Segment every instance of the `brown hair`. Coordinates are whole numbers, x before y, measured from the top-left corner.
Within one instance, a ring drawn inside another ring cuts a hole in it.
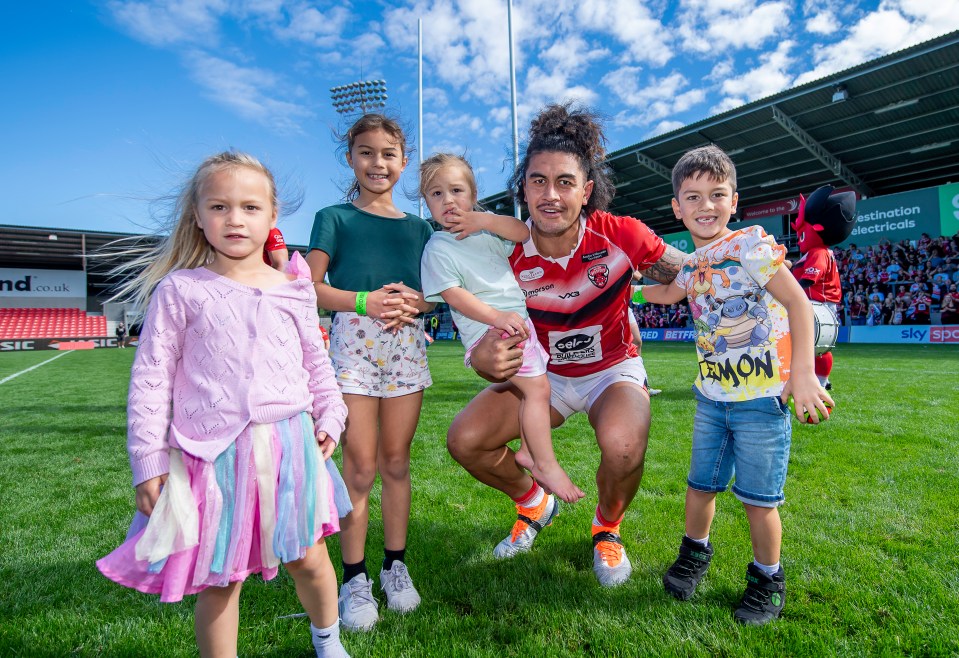
[[[726,153],[719,147],[714,144],[710,144],[686,152],[675,165],[672,171],[672,184],[674,197],[678,197],[680,188],[685,180],[707,174],[712,180],[729,183],[734,194],[737,189],[737,182],[735,165]]]
[[[370,131],[381,130],[388,134],[391,138],[397,142],[404,157],[409,157],[410,153],[408,149],[405,134],[399,122],[382,114],[371,113],[362,115],[339,139],[347,154],[352,151],[356,138],[360,135]],[[354,179],[347,190],[345,195],[346,201],[352,201],[358,197],[360,190],[358,182]]]

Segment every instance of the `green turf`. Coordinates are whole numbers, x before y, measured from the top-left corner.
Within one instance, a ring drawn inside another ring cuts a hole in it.
[[[555,432],[557,453],[588,498],[564,510],[530,553],[502,563],[491,559],[491,547],[507,533],[514,515],[509,499],[477,483],[448,456],[443,441],[450,419],[484,383],[463,367],[460,346],[437,342],[429,351],[435,384],[427,393],[413,452],[414,487],[408,561],[424,602],[419,611],[403,617],[386,612],[374,633],[344,638],[353,656],[636,656],[959,655],[959,466],[956,413],[959,404],[959,352],[956,348],[843,345],[836,350],[835,416],[821,427],[795,426],[783,517],[787,604],[782,620],[761,629],[738,628],[731,617],[750,555],[745,515],[732,495],[721,496],[711,537],[717,551],[711,569],[693,600],[681,604],[663,593],[660,577],[674,557],[683,526],[682,508],[694,405],[689,389],[696,366],[690,345],[646,344],[651,383],[665,392],[653,400],[653,421],[645,479],[621,529],[635,570],[628,584],[610,591],[598,587],[591,572],[589,525],[596,501],[594,478],[599,452],[582,415]],[[172,606],[121,587],[100,576],[92,563],[122,541],[134,505],[124,444],[126,383],[134,349],[74,352],[0,386],[0,655],[178,656],[194,654],[191,598]],[[290,578],[283,573],[269,584],[252,578],[241,600],[240,655],[311,656],[307,620],[277,618],[300,610]],[[0,354],[0,380],[55,355],[47,353]],[[376,488],[368,554],[374,567],[383,549]],[[337,541],[328,542],[338,565]]]

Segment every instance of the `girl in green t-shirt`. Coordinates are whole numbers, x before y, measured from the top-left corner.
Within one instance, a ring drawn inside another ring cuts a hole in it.
[[[431,384],[426,356],[424,327],[420,315],[435,306],[424,301],[419,272],[420,257],[433,229],[422,218],[400,211],[393,203],[392,192],[408,162],[405,137],[398,123],[376,113],[362,116],[345,134],[346,160],[356,176],[345,203],[323,209],[316,214],[307,257],[311,270],[319,306],[333,311],[330,354],[349,414],[343,440],[343,474],[353,505],[353,513],[342,520],[340,538],[344,571],[338,611],[346,629],[370,630],[378,620],[377,604],[364,559],[369,517],[369,495],[378,472],[382,481],[381,506],[386,552],[379,578],[390,610],[408,613],[421,603],[404,561],[411,501],[410,448],[419,417],[424,389]]]

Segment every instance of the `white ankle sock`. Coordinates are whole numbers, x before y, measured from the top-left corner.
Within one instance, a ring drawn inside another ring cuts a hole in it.
[[[690,537],[686,534],[686,538],[695,543],[700,545],[705,548],[708,544],[709,535],[707,534],[705,538],[701,539],[697,539]]]
[[[340,640],[339,619],[330,626],[325,628],[318,628],[311,624],[312,641],[318,658],[349,658],[349,654],[347,653]]]
[[[537,491],[530,500],[526,502],[523,506],[529,508],[534,508],[541,503],[545,495],[545,490],[541,486],[537,486]]]
[[[768,575],[772,576],[777,573],[780,567],[780,563],[778,562],[773,565],[765,565],[761,563],[754,559],[754,565]]]

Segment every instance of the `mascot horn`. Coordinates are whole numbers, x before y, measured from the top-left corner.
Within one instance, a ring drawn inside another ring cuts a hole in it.
[[[842,300],[839,273],[833,253],[828,247],[841,243],[852,233],[857,217],[855,209],[856,201],[855,193],[850,191],[834,193],[834,187],[826,185],[817,189],[807,198],[800,197],[799,215],[793,226],[797,233],[801,257],[791,270],[813,304],[816,323],[816,373],[823,387],[830,389],[829,377],[833,364],[833,358],[830,350],[834,347],[838,336],[838,320],[837,309]]]

